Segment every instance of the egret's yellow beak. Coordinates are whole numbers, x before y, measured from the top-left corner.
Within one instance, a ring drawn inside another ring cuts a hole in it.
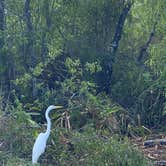
[[[55,109],[59,109],[64,107],[63,106],[55,106]]]

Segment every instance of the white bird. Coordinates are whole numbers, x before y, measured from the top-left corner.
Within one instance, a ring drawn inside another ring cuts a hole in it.
[[[37,162],[41,154],[44,153],[46,146],[47,140],[50,134],[51,128],[51,121],[48,115],[49,115],[49,112],[54,109],[62,108],[62,106],[56,106],[52,105],[48,107],[45,113],[45,117],[47,121],[47,129],[45,133],[40,133],[37,138],[33,147],[32,154],[32,164],[38,163]]]

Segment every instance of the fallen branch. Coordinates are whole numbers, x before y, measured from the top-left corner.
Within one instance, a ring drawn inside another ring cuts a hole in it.
[[[157,145],[166,146],[166,139],[156,139],[154,140],[150,140],[144,141],[143,145],[146,147],[152,147]]]
[[[165,160],[162,160],[154,162],[154,166],[165,166],[166,165],[166,161]]]

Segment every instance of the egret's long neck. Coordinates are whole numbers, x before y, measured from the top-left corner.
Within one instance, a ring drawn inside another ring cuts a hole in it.
[[[47,136],[48,138],[51,130],[51,121],[49,117],[49,112],[52,110],[48,109],[47,108],[45,115],[45,117],[47,121],[47,129],[45,133]]]

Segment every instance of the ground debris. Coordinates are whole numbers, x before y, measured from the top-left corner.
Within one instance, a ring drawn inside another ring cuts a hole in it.
[[[143,152],[144,156],[151,160],[153,163],[154,164],[150,166],[166,166],[166,135],[155,134],[154,136],[154,134],[147,137],[150,139],[141,138],[143,137],[134,138],[136,139],[132,140],[132,143],[137,147]]]
[[[154,166],[166,166],[166,160],[162,160],[158,161],[155,161],[153,165]]]
[[[155,139],[153,140],[148,140],[144,141],[143,145],[146,147],[152,147],[158,145],[159,145],[163,146],[161,145],[166,146],[166,139]]]

